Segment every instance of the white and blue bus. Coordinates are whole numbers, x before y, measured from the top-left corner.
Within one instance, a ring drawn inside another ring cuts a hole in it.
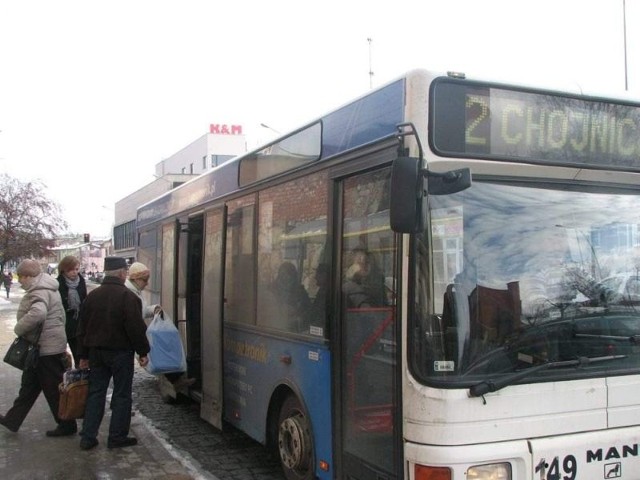
[[[287,479],[529,480],[640,479],[640,103],[468,79],[463,75],[413,71],[244,156],[237,157],[139,208],[137,259],[151,266],[150,300],[161,304],[176,321],[186,346],[189,375],[197,380],[188,393],[200,402],[201,417],[221,429],[225,421],[277,451]]]

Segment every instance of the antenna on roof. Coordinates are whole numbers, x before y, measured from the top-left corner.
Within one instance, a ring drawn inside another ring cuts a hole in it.
[[[623,0],[622,4],[623,8],[623,31],[624,39],[623,37],[624,43],[624,64],[625,86],[625,91],[628,91],[628,82],[627,59],[627,33],[626,10],[626,2],[627,1]]]
[[[372,70],[372,38],[368,36],[367,40],[369,45],[369,70],[370,88],[374,87],[373,86],[373,76],[374,74]]]

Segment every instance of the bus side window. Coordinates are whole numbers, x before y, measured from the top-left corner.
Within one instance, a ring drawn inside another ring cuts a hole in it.
[[[228,217],[226,263],[225,296],[225,321],[242,323],[251,325],[255,325],[254,290],[254,279],[255,275],[253,241],[254,236],[255,198],[252,194],[228,203]]]
[[[290,331],[299,332],[304,331],[303,319],[309,312],[311,305],[309,297],[306,290],[299,281],[298,273],[296,268],[292,263],[287,261],[281,264],[278,270],[278,273],[271,287],[272,299],[275,303],[271,306],[276,308],[276,317],[280,328]]]
[[[325,320],[317,318],[312,299],[323,293],[316,273],[319,264],[323,262],[326,248],[328,195],[326,172],[320,172],[264,190],[259,193],[258,245],[257,324],[267,328],[294,333],[325,336]]]
[[[320,263],[316,269],[314,277],[317,289],[311,305],[310,322],[312,326],[323,328],[326,322],[326,318],[329,296],[329,284],[330,274],[328,265],[325,263]]]

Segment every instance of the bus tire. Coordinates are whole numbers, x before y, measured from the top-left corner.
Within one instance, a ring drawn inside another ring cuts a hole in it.
[[[278,418],[277,447],[283,471],[287,480],[310,480],[314,478],[314,447],[308,415],[296,396],[288,395],[282,404]]]

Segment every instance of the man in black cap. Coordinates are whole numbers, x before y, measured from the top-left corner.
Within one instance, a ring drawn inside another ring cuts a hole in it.
[[[105,257],[105,276],[100,287],[88,294],[81,308],[80,323],[78,329],[78,355],[80,359],[80,368],[90,368],[89,389],[80,445],[81,449],[88,450],[98,445],[97,435],[104,414],[107,391],[111,378],[113,378],[113,390],[111,402],[112,415],[109,429],[108,448],[128,447],[137,444],[137,438],[128,436],[131,422],[132,392],[135,353],[139,354],[139,364],[144,367],[148,362],[147,355],[150,349],[146,334],[146,325],[143,319],[141,300],[124,285],[127,275],[128,266],[125,259],[120,257]]]

